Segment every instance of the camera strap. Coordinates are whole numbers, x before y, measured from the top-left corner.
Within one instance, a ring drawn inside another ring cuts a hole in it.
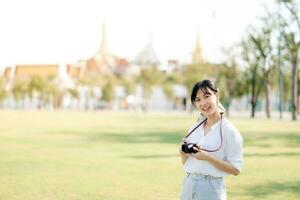
[[[207,118],[202,121],[194,128],[184,137],[187,138],[196,130],[196,129],[207,121]]]
[[[221,142],[220,147],[215,150],[211,150],[205,149],[200,147],[201,150],[209,152],[215,152],[221,149],[223,145],[222,129],[222,125],[223,113],[221,113],[221,117],[220,121],[221,119],[220,128],[220,134]],[[207,118],[202,121],[194,128],[184,137],[187,138],[188,138],[196,129],[207,121]]]

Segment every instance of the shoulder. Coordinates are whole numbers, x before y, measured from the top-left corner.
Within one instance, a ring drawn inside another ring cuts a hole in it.
[[[193,123],[192,126],[191,125],[188,131],[189,133],[191,131],[198,126],[201,122],[199,121],[197,121]]]
[[[231,123],[228,119],[224,118],[222,124],[223,122],[222,127],[224,130],[224,134],[226,138],[235,138],[233,139],[238,140],[242,141],[243,139],[241,135],[239,130],[237,129],[235,125]]]

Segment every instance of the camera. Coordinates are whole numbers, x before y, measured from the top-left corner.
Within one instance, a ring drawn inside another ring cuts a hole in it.
[[[184,142],[181,147],[181,150],[186,153],[197,153],[197,151],[192,148],[195,147],[199,148],[197,144],[195,143],[190,143]]]

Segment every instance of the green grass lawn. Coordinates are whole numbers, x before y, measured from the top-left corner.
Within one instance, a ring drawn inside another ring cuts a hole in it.
[[[11,200],[75,200],[79,199],[118,200],[176,200],[179,196],[184,175],[178,154],[179,143],[188,129],[195,121],[195,115],[175,114],[112,113],[102,112],[26,112],[0,111],[0,199]],[[244,137],[244,167],[242,172],[238,177],[230,176],[226,179],[229,200],[296,200],[300,199],[300,123],[287,121],[256,119],[232,118],[231,120],[238,128]]]

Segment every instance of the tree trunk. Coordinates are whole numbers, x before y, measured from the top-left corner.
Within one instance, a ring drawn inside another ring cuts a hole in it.
[[[229,110],[231,103],[231,99],[228,99],[228,100],[226,104],[226,109],[225,107],[226,111],[226,116],[229,117],[230,115],[230,110]]]
[[[299,85],[300,87],[300,83],[299,70],[298,72],[298,87],[297,85],[298,89],[297,102],[298,115],[300,115],[300,89]]]
[[[255,118],[255,114],[256,102],[255,100],[251,100],[251,118]]]
[[[271,116],[270,113],[270,84],[268,80],[268,76],[266,75],[264,83],[266,94],[266,115],[269,120]]]
[[[292,90],[291,95],[292,111],[292,120],[297,120],[297,97],[298,89],[297,85],[298,77],[297,62],[298,56],[296,55],[293,60],[292,71]]]
[[[190,100],[187,96],[186,101],[186,112],[191,113],[192,113],[192,105]]]
[[[256,76],[254,75],[253,79],[252,77],[251,90],[251,118],[254,118],[255,116],[255,111],[256,103],[255,92],[256,80]]]

